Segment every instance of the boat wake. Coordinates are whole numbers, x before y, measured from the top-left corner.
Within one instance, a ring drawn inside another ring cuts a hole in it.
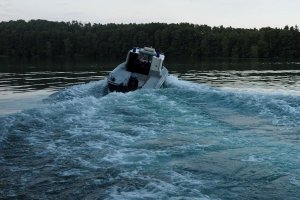
[[[44,100],[45,103],[54,103],[62,101],[71,100],[77,98],[82,98],[90,96],[97,98],[101,97],[107,94],[107,91],[106,80],[102,80],[100,81],[95,81],[84,84],[76,85],[68,87],[62,90],[55,93],[54,93]]]
[[[76,195],[80,198],[121,199],[160,199],[173,198],[186,199],[191,198],[213,199],[217,198],[236,199],[263,198],[267,189],[271,187],[273,191],[270,197],[299,198],[299,184],[294,183],[300,179],[299,145],[300,109],[300,97],[296,95],[278,94],[225,89],[179,80],[173,76],[169,76],[164,89],[137,90],[133,92],[104,94],[106,84],[105,80],[69,87],[48,97],[41,106],[13,114],[0,117],[0,142],[1,184],[0,197],[29,198],[67,198]]]

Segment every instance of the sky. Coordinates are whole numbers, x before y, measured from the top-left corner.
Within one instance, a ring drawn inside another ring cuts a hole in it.
[[[76,20],[85,23],[100,23],[104,24],[109,23],[148,23],[152,22],[171,23],[175,23],[186,22],[196,24],[206,24],[210,26],[218,26],[222,25],[226,27],[230,26],[234,27],[247,28],[276,27],[282,28],[286,25],[293,26],[300,25],[300,0],[0,0],[0,21],[5,21],[21,19],[27,20],[36,19],[43,19],[53,21],[71,21]]]

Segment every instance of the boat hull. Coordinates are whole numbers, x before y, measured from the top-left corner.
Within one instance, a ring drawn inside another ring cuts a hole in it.
[[[154,49],[144,47],[144,49],[140,49],[138,50],[134,49],[129,51],[127,58],[125,62],[118,65],[109,75],[107,79],[108,92],[123,92],[123,93],[137,90],[138,89],[156,89],[161,88],[165,81],[168,75],[168,71],[163,65],[164,55],[154,51]]]

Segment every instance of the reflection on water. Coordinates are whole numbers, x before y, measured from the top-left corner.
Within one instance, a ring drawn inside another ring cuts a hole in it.
[[[5,105],[1,112],[6,114],[19,111],[25,108],[30,108],[35,104],[40,103],[42,99],[54,92],[69,86],[85,83],[92,81],[103,80],[112,69],[116,66],[118,62],[100,64],[98,63],[92,63],[38,64],[17,64],[1,63],[0,84],[0,100],[2,105]],[[300,63],[274,63],[240,62],[230,63],[232,62],[214,62],[192,63],[167,63],[170,74],[177,76],[181,79],[199,83],[207,84],[216,87],[222,87],[227,89],[281,93],[291,93],[300,95],[299,87]],[[290,68],[294,70],[267,70],[271,68],[278,69]],[[15,104],[11,104],[11,100],[15,100]],[[243,69],[242,71],[236,69]]]
[[[170,74],[174,75],[181,79],[199,83],[203,83],[219,87],[224,87],[229,86],[233,87],[250,86],[273,87],[282,88],[280,89],[288,88],[294,90],[299,90],[299,84],[300,70],[269,71],[256,71],[252,70],[248,71],[206,71],[188,70],[185,72],[179,73],[174,70],[170,70]],[[55,91],[71,85],[85,83],[93,81],[103,80],[107,75],[110,72],[105,70],[103,71],[91,71],[69,72],[58,72],[46,71],[38,72],[16,73],[0,73],[0,89],[1,95],[11,95],[11,93],[18,93],[31,92],[37,90],[44,90]]]
[[[0,73],[0,90],[3,95],[12,91],[18,93],[28,92],[36,90],[43,90],[45,89],[54,91],[65,87],[71,85],[84,83],[92,81],[99,80],[103,79],[108,73],[107,71],[103,71],[97,72],[93,71],[65,72],[41,71],[37,72],[17,73]]]
[[[191,63],[166,63],[170,73],[182,79],[199,83],[203,83],[218,87],[225,86],[241,87],[241,83],[251,86],[252,85],[264,87],[268,86],[273,87],[279,86],[284,89],[285,87],[296,90],[299,85],[300,63],[289,63],[247,62],[213,62]],[[11,93],[18,93],[29,92],[37,90],[44,90],[55,91],[70,85],[85,83],[91,81],[103,80],[111,70],[117,65],[117,61],[112,63],[98,64],[83,63],[77,65],[68,63],[63,65],[52,64],[37,64],[33,65],[29,64],[16,64],[12,65],[0,63],[0,89],[1,95],[11,95]],[[290,70],[282,70],[287,68]]]
[[[92,81],[102,79],[106,76],[107,72],[111,68],[111,64],[104,64],[100,66],[101,70],[98,70],[99,65],[95,63],[29,63],[25,63],[5,61],[1,60],[0,63],[0,115],[10,114],[41,105],[46,97],[54,92],[71,85],[75,85]]]
[[[287,92],[300,95],[300,70],[284,70],[274,71],[268,70],[258,71],[254,70],[238,71],[204,71],[188,70],[187,72],[180,74],[173,72],[181,79],[195,82],[208,84],[215,87],[230,88],[237,90],[243,90],[259,92],[270,92],[285,93]]]

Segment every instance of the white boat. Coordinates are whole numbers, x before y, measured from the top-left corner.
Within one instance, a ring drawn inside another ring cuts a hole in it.
[[[164,67],[163,63],[165,56],[161,53],[152,48],[145,47],[143,48],[134,48],[129,51],[127,57],[126,61],[117,66],[109,75],[107,79],[108,88],[110,92],[116,91],[117,92],[126,92],[133,91],[139,89],[154,89],[161,88],[165,81],[168,75],[168,70]]]

